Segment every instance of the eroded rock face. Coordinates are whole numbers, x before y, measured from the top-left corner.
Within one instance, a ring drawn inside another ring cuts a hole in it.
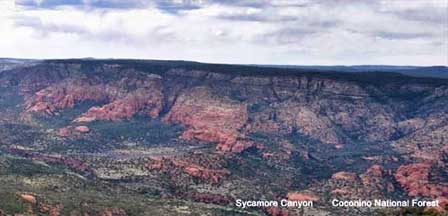
[[[97,120],[114,120],[130,118],[138,112],[142,112],[152,117],[157,117],[163,108],[163,96],[161,88],[161,77],[154,75],[148,75],[143,78],[137,79],[129,79],[123,78],[122,80],[104,83],[90,82],[85,80],[67,79],[61,82],[47,87],[37,92],[25,101],[25,107],[27,112],[35,112],[53,115],[56,111],[61,109],[72,108],[77,104],[85,101],[110,102],[102,107],[93,107],[84,114],[75,120],[75,122],[87,122]]]
[[[41,204],[40,211],[41,212],[48,213],[49,216],[60,216],[61,214],[62,208],[63,210],[63,205],[57,205]]]
[[[107,208],[103,210],[97,215],[102,216],[126,216],[128,215],[125,210],[118,208]]]
[[[217,143],[217,149],[224,152],[240,152],[252,147],[261,146],[247,139],[250,133],[260,133],[289,135],[294,131],[326,144],[330,144],[342,151],[350,141],[385,142],[393,140],[394,146],[401,152],[411,152],[415,158],[439,158],[443,151],[448,152],[446,142],[447,122],[440,121],[446,113],[440,110],[439,116],[410,116],[408,120],[398,114],[402,107],[410,106],[403,102],[395,102],[376,86],[366,85],[342,79],[335,79],[316,76],[266,76],[262,75],[244,76],[200,70],[170,69],[160,76],[139,71],[123,69],[119,64],[105,64],[95,69],[96,75],[81,71],[81,64],[53,64],[46,67],[38,67],[31,73],[19,72],[25,78],[18,83],[21,91],[26,97],[25,107],[28,112],[55,114],[59,109],[71,108],[82,101],[95,101],[101,105],[90,108],[87,112],[76,118],[74,122],[89,122],[97,120],[115,120],[132,118],[138,112],[157,118],[163,110],[169,113],[163,118],[168,122],[184,124],[188,128],[181,138]],[[401,93],[415,92],[432,93],[424,101],[428,109],[435,104],[439,107],[443,107],[445,102],[439,98],[446,96],[447,88],[443,86],[435,89],[431,86],[419,85],[402,85],[393,91]],[[167,79],[171,76],[182,76],[182,81],[171,83]],[[235,91],[241,95],[236,100],[229,92]],[[250,110],[261,104],[262,110]],[[220,81],[219,86],[209,85],[215,81]],[[10,85],[15,80],[9,80]]]
[[[268,215],[273,216],[288,216],[290,215],[288,210],[286,209],[282,209],[278,207],[272,207],[266,210],[268,214]]]
[[[188,140],[195,139],[208,142],[218,142],[217,149],[224,152],[241,152],[250,147],[254,146],[255,143],[247,140],[239,131],[246,123],[248,119],[247,105],[233,101],[229,99],[214,97],[207,88],[195,88],[185,92],[178,97],[174,105],[168,114],[164,119],[167,122],[176,123],[180,123],[187,126],[187,130],[183,133],[182,138]]]
[[[278,116],[279,120],[290,126],[296,127],[300,133],[304,134],[320,141],[327,144],[331,144],[335,145],[343,143],[336,133],[333,126],[329,119],[323,116],[320,116],[306,107],[298,103],[287,102],[280,105],[278,109]]]
[[[296,150],[294,146],[290,143],[286,141],[282,141],[284,142],[279,143],[279,149],[275,149],[276,151],[263,150],[262,155],[264,159],[271,160],[279,162],[285,162],[291,159],[293,155],[293,152]],[[303,151],[302,153],[305,159],[306,159],[306,152]]]
[[[56,133],[57,136],[62,137],[78,137],[82,135],[82,134],[86,134],[90,132],[91,131],[89,127],[85,126],[65,126],[67,127],[60,128]]]
[[[392,179],[393,179],[392,171],[388,170],[384,170],[380,165],[374,165],[369,168],[363,173],[359,174],[343,171],[333,174],[332,178],[327,181],[324,185],[320,185],[316,186],[315,190],[322,190],[334,197],[346,199],[362,199],[367,197],[384,198],[390,197],[395,190]]]
[[[20,199],[28,205],[28,214],[35,215],[41,213],[45,213],[49,215],[50,216],[60,216],[63,206],[59,204],[49,204],[44,200],[42,198],[38,198],[36,194],[32,193],[19,193],[18,195]],[[4,212],[0,211],[0,215],[4,214],[2,213]]]
[[[388,193],[391,193],[395,191],[395,188],[393,184],[389,179],[391,179],[392,175],[392,171],[390,170],[385,170],[379,165],[373,165],[362,174],[358,176],[360,177],[363,187],[364,187],[366,192],[370,194],[378,194],[380,197],[384,192]]]
[[[115,89],[106,88],[106,86],[101,84],[90,84],[84,81],[71,79],[69,79],[59,83],[55,84],[45,88],[37,92],[25,102],[25,107],[26,111],[31,112],[45,113],[51,115],[56,111],[60,109],[73,108],[75,104],[83,101],[98,101],[107,100],[110,93],[119,90]]]
[[[360,97],[351,95],[348,91],[347,96],[343,97],[338,100],[330,100],[323,97],[313,103],[313,107],[321,107],[325,110],[324,114],[337,128],[350,136],[369,142],[375,142],[388,140],[392,138],[397,131],[396,128],[396,123],[394,117],[394,111],[387,107],[364,96]],[[349,102],[342,102],[346,100]]]
[[[336,180],[349,181],[356,181],[358,177],[355,173],[346,172],[344,171],[340,171],[342,172],[338,172],[332,175],[332,179]]]
[[[69,137],[72,133],[72,127],[62,127],[64,128],[60,128],[56,134],[61,137]]]
[[[138,89],[129,93],[125,96],[101,107],[94,107],[90,108],[87,112],[80,117],[75,120],[75,122],[88,122],[96,120],[110,120],[129,119],[139,112],[142,112],[151,117],[154,118],[158,117],[163,107],[163,95],[161,89],[161,87],[159,83],[148,84],[147,87]]]
[[[430,179],[431,169],[433,165],[429,163],[415,163],[417,164],[412,164],[400,166],[397,170],[395,174],[395,178],[400,184],[408,193],[408,195],[413,197],[417,196],[421,196],[434,198],[443,197],[448,197],[448,186],[441,182],[431,182]]]
[[[195,158],[190,157],[190,158],[181,159],[177,158],[169,158],[163,157],[161,158],[152,158],[151,162],[147,164],[147,168],[151,170],[160,170],[164,172],[175,174],[176,170],[180,170],[190,176],[209,182],[216,184],[220,182],[223,179],[230,175],[230,171],[224,168],[220,167],[221,166],[212,160],[207,163],[200,163],[201,165],[193,161]],[[208,167],[204,166],[207,165]]]
[[[81,133],[86,133],[90,132],[90,129],[86,126],[79,126],[75,127],[75,130]]]
[[[287,197],[288,200],[293,201],[318,201],[320,198],[317,196],[311,193],[307,192],[288,192]]]
[[[218,151],[239,153],[256,146],[259,151],[246,153],[278,168],[302,169],[300,165],[290,166],[297,156],[313,169],[316,163],[322,163],[322,167],[334,173],[331,179],[318,180],[310,191],[317,195],[326,194],[347,199],[388,197],[395,189],[391,179],[395,178],[411,196],[422,196],[446,199],[446,186],[432,179],[431,166],[442,163],[447,152],[448,129],[447,104],[448,89],[445,84],[418,83],[421,81],[407,81],[399,84],[388,82],[381,84],[340,77],[337,73],[330,76],[294,74],[284,76],[256,74],[251,75],[236,73],[218,73],[202,70],[174,69],[154,72],[162,75],[150,75],[146,72],[127,71],[124,76],[119,66],[103,66],[91,72],[83,72],[81,65],[66,65],[55,67],[44,67],[33,73],[22,72],[24,79],[0,80],[0,86],[17,86],[26,98],[25,106],[27,113],[37,112],[52,115],[62,109],[71,108],[84,101],[94,101],[97,105],[76,118],[69,126],[60,129],[57,134],[62,137],[85,138],[94,138],[97,133],[88,133],[90,129],[76,125],[88,125],[90,121],[130,119],[137,114],[144,114],[154,118],[159,117],[160,113],[166,114],[163,118],[166,122],[184,125],[186,129],[181,137],[182,139],[216,143]],[[211,160],[195,160],[196,155],[183,156],[154,158],[146,165],[149,169],[162,171],[178,183],[185,179],[192,182],[202,181],[217,185],[232,174],[222,163]],[[327,159],[334,149],[344,154],[359,150],[366,163],[397,164],[408,163],[416,158],[428,164],[413,164],[400,167],[394,177],[391,171],[376,164],[362,173],[353,167],[339,173],[341,162],[345,165],[358,162],[350,156],[334,161],[339,166],[334,166]],[[32,157],[52,163],[63,163],[76,170],[90,171],[89,166],[81,161],[42,155]],[[213,194],[198,193],[186,196],[202,202],[219,203],[225,200]],[[292,199],[319,199],[305,192],[291,192],[287,195]],[[248,163],[244,165],[256,170],[258,174],[265,174],[264,170]],[[216,154],[222,156],[244,160],[240,155]],[[294,190],[293,185],[281,178],[288,190]],[[263,146],[252,141],[263,142]],[[145,174],[153,172],[145,169]],[[272,214],[283,214],[278,211]]]
[[[196,192],[190,192],[185,195],[185,196],[198,202],[209,203],[221,205],[226,205],[232,202],[233,201],[229,198],[219,194],[202,193]]]
[[[59,155],[49,155],[32,152],[25,150],[14,148],[9,148],[8,152],[16,155],[20,155],[20,156],[29,158],[33,160],[39,161],[43,161],[47,163],[50,163],[63,164],[75,170],[89,174],[91,175],[93,172],[89,166],[89,165],[80,160],[68,157],[63,157]]]
[[[436,162],[439,161],[444,154],[448,153],[448,124],[448,115],[445,113],[428,116],[425,120],[419,120],[413,119],[401,124],[403,129],[401,129],[409,134],[393,142],[393,146],[399,151],[409,153],[412,158],[416,158],[420,160]]]
[[[19,195],[22,200],[33,205],[37,204],[37,199],[35,194],[25,193],[26,194],[21,194]]]

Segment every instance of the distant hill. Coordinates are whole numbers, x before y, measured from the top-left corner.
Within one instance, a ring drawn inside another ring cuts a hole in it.
[[[74,59],[60,59],[40,60],[26,59],[0,58],[0,71],[8,70],[19,67],[31,66],[40,62],[69,63],[69,62],[76,63],[89,63],[93,64],[106,63],[119,63],[125,65],[130,65],[140,67],[145,67],[150,66],[162,70],[174,67],[182,67],[201,70],[208,69],[212,69],[216,71],[226,71],[230,69],[239,71],[261,73],[268,71],[273,74],[284,73],[307,73],[311,72],[315,73],[328,72],[348,72],[352,73],[365,72],[382,72],[399,73],[405,75],[417,77],[448,78],[448,67],[444,66],[404,66],[382,65],[356,65],[350,66],[338,65],[332,66],[310,65],[267,65],[252,64],[248,65],[234,64],[224,64],[204,63],[192,61],[172,60],[154,60],[132,59],[96,59],[92,58]]]
[[[4,58],[0,58],[0,72],[3,71],[13,69],[19,67],[28,66],[34,63],[37,63],[38,61],[39,60],[23,59]]]
[[[305,69],[309,69],[323,71],[329,71],[333,72],[337,71],[342,72],[396,72],[407,75],[418,77],[427,77],[448,78],[448,67],[444,66],[401,66],[379,65],[365,65],[343,66],[338,65],[334,66],[320,66],[318,65],[314,66],[292,65],[258,65],[256,66],[271,67],[284,68]]]

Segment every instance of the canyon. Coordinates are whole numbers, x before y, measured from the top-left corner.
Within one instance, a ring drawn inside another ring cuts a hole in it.
[[[122,190],[130,196],[148,196],[155,205],[160,205],[156,200],[172,200],[184,203],[186,209],[177,209],[178,212],[191,212],[193,207],[205,204],[216,212],[231,210],[243,215],[252,213],[274,215],[300,215],[300,210],[280,208],[239,210],[232,206],[235,199],[253,200],[261,196],[270,199],[311,200],[316,202],[313,214],[324,214],[330,210],[340,214],[357,215],[349,210],[331,209],[327,201],[332,198],[359,199],[382,199],[407,198],[438,199],[443,204],[435,212],[444,212],[448,201],[448,181],[446,168],[448,161],[448,80],[441,78],[417,78],[389,72],[347,73],[314,71],[307,69],[274,68],[237,65],[224,65],[174,61],[112,60],[48,60],[7,69],[0,72],[0,124],[0,172],[10,170],[15,157],[51,171],[45,175],[51,183],[61,176],[72,175],[91,183],[94,191]],[[78,196],[76,205],[58,202],[51,198],[53,192],[41,189],[34,183],[11,193],[19,203],[23,201],[35,212],[42,208],[51,216],[68,209],[76,214],[81,202],[93,209],[91,214],[114,215],[136,215],[129,206],[98,205],[94,194],[88,200]],[[33,174],[32,168],[25,181],[35,181],[42,174]],[[67,191],[76,190],[65,184],[54,189]],[[167,215],[176,213],[160,207]],[[0,215],[7,209],[0,204]],[[371,209],[366,209],[366,214],[374,214]],[[44,199],[42,204],[34,200]]]

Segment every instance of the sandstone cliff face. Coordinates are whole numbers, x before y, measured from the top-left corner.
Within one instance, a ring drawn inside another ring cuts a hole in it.
[[[64,81],[64,82],[53,85],[43,89],[37,92],[30,98],[25,102],[25,109],[29,112],[41,112],[46,113],[51,115],[59,109],[72,108],[74,107],[76,103],[89,100],[96,101],[106,100],[108,97],[108,92],[104,90],[107,88],[103,85],[93,85],[87,84],[81,81],[69,80]]]
[[[136,89],[127,93],[121,98],[116,99],[101,107],[93,107],[80,117],[75,120],[75,122],[87,122],[97,120],[111,120],[128,119],[134,116],[136,113],[141,112],[153,118],[158,117],[163,107],[163,98],[161,82],[161,77],[155,76],[156,75],[150,77],[146,80],[139,80],[136,84]]]
[[[161,78],[155,75],[149,75],[141,79],[130,79],[124,78],[116,82],[104,83],[90,83],[90,81],[73,79],[67,79],[61,82],[47,87],[37,92],[25,101],[25,107],[27,112],[39,112],[51,115],[61,109],[73,108],[77,104],[85,101],[110,102],[102,107],[93,107],[74,121],[79,122],[87,122],[97,120],[114,120],[130,118],[138,112],[143,112],[152,117],[157,117],[161,111],[163,106],[161,84]]]
[[[246,124],[248,119],[247,106],[231,100],[213,97],[207,88],[196,88],[187,91],[179,96],[171,110],[165,118],[165,122],[180,123],[187,126],[189,128],[183,133],[182,138],[189,140],[194,139],[210,142],[218,142],[217,149],[224,152],[240,152],[256,144],[251,141],[245,140],[245,136],[238,131]]]
[[[80,72],[82,67],[78,64],[53,65],[50,72],[36,66],[34,72],[39,76],[21,70],[16,72],[25,77],[19,84],[21,90],[26,96],[25,108],[29,113],[39,112],[51,115],[61,109],[72,108],[77,104],[84,101],[95,101],[104,105],[92,107],[85,113],[73,120],[86,123],[97,120],[109,120],[130,119],[139,112],[154,118],[165,112],[163,118],[167,122],[185,125],[187,129],[182,136],[183,139],[217,143],[218,151],[239,153],[251,147],[262,147],[247,137],[252,133],[282,134],[288,136],[296,132],[323,143],[333,145],[338,149],[350,143],[362,141],[369,143],[393,141],[393,146],[399,151],[414,152],[414,157],[427,158],[437,158],[446,151],[446,121],[440,121],[446,113],[445,109],[437,108],[438,112],[427,116],[418,116],[410,114],[397,114],[404,110],[411,112],[412,103],[405,100],[395,101],[387,96],[390,92],[398,94],[430,94],[422,100],[421,113],[431,113],[423,110],[432,110],[434,106],[443,107],[447,102],[441,99],[448,93],[447,87],[434,87],[426,85],[404,85],[399,87],[384,85],[382,89],[369,85],[362,85],[355,81],[308,76],[242,76],[198,70],[172,69],[161,75],[147,74],[142,72],[124,68],[119,65],[106,64],[93,69],[94,73]],[[13,84],[12,80],[2,79],[6,83]],[[112,78],[103,75],[107,70]]]
[[[323,143],[336,145],[344,143],[340,139],[335,130],[330,120],[323,116],[319,116],[313,112],[309,109],[296,103],[284,103],[286,104],[281,104],[278,110],[278,116],[279,120],[290,126],[297,127],[300,132],[315,139],[322,141]]]

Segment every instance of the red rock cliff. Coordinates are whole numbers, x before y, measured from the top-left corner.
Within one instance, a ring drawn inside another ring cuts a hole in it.
[[[209,142],[218,142],[217,149],[224,152],[241,152],[250,147],[256,144],[245,139],[244,135],[238,131],[246,124],[248,118],[247,105],[233,101],[229,99],[214,97],[207,88],[196,88],[185,92],[178,97],[173,107],[164,120],[167,122],[180,123],[187,126],[187,130],[183,133],[182,138],[189,140],[194,139]]]

